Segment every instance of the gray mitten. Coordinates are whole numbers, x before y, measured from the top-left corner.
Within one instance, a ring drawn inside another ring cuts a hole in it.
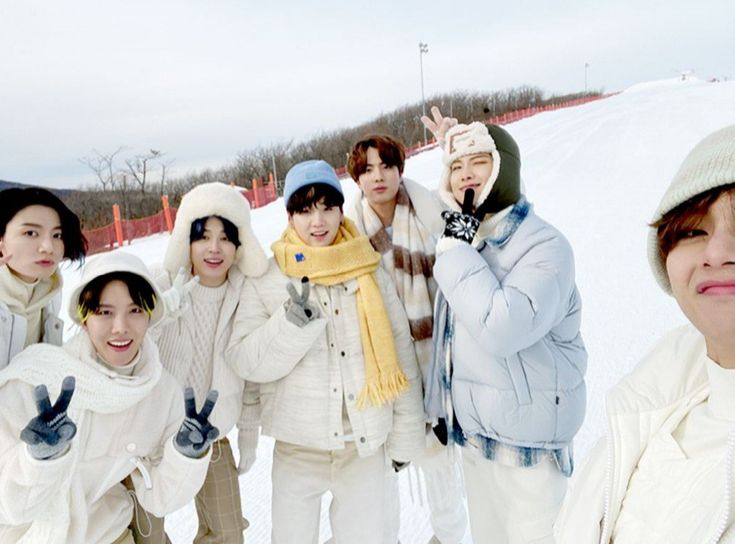
[[[186,417],[175,437],[174,443],[175,447],[181,454],[191,458],[200,458],[206,454],[211,443],[215,441],[219,435],[219,430],[210,423],[208,418],[214,407],[218,397],[218,391],[212,389],[208,394],[201,411],[197,414],[193,388],[187,387],[184,392],[185,408]]]
[[[52,407],[46,385],[37,385],[34,390],[34,398],[39,415],[33,418],[22,431],[20,437],[22,441],[28,444],[31,456],[38,460],[46,460],[59,457],[68,451],[72,438],[76,435],[77,428],[74,422],[68,417],[66,412],[75,389],[75,377],[69,375],[63,379],[60,395]]]
[[[301,280],[302,286],[302,293],[298,294],[293,284],[289,283],[286,287],[290,298],[285,302],[285,311],[286,319],[299,327],[304,327],[306,324],[320,316],[320,312],[318,306],[309,303],[310,285],[308,277],[304,276]]]

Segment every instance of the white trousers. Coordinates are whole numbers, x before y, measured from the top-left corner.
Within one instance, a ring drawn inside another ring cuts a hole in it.
[[[462,448],[463,467],[473,544],[498,544],[553,543],[553,524],[559,511],[566,490],[567,478],[562,475],[553,459],[548,457],[531,467],[508,466],[484,458],[480,450],[473,446],[469,445]]]
[[[332,541],[338,544],[376,544],[376,534],[384,526],[385,472],[384,450],[382,446],[375,454],[361,459],[353,442],[348,442],[344,450],[318,450],[276,441],[274,450],[272,474],[272,544],[317,544],[319,536],[319,523],[322,494],[330,490],[333,496],[330,510],[330,520],[333,537]]]
[[[425,485],[427,504],[430,515],[430,523],[435,536],[443,544],[459,544],[467,531],[467,515],[464,503],[464,493],[460,467],[458,450],[455,446],[447,447],[442,445],[432,432],[427,436],[427,446],[420,456],[412,461],[412,466],[417,469],[416,479],[420,478],[422,472]],[[392,468],[389,460],[386,475],[386,523],[383,540],[387,544],[397,544],[400,526],[400,498],[398,476]]]

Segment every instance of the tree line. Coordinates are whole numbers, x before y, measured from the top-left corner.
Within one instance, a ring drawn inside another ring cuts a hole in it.
[[[168,194],[171,206],[176,207],[184,193],[193,187],[205,182],[222,181],[250,189],[254,177],[266,182],[270,173],[275,173],[280,182],[277,188],[278,194],[282,194],[282,178],[293,165],[307,159],[322,158],[337,168],[345,166],[348,153],[356,140],[370,133],[387,133],[399,139],[407,146],[423,141],[424,131],[420,118],[423,112],[422,102],[402,106],[358,126],[338,129],[319,133],[304,141],[290,140],[243,150],[230,163],[218,168],[204,170],[170,178],[168,174],[173,162],[164,151],[151,149],[137,154],[122,146],[110,152],[93,150],[89,155],[79,159],[92,173],[94,181],[93,186],[82,191],[72,191],[62,197],[71,208],[77,211],[85,228],[94,228],[109,224],[112,220],[111,204],[119,204],[124,218],[131,219],[156,214],[161,208],[161,195]],[[538,87],[522,86],[501,91],[487,92],[460,91],[435,95],[426,100],[427,112],[432,104],[439,106],[443,113],[456,117],[462,123],[480,120],[525,108],[555,104],[586,96],[599,96],[603,91],[548,96]]]

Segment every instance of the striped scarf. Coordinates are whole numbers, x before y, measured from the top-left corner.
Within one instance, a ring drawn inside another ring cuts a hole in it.
[[[433,323],[433,302],[437,290],[432,271],[434,263],[435,238],[419,219],[402,182],[396,197],[396,206],[392,226],[393,230],[392,239],[380,219],[370,206],[365,198],[361,199],[362,213],[365,231],[372,245],[381,255],[383,266],[393,279],[400,299],[408,315],[411,333],[422,376],[426,377],[431,357],[431,342]]]

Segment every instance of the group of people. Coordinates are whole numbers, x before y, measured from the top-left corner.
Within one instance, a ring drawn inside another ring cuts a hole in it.
[[[369,135],[352,146],[347,170],[361,192],[348,204],[333,168],[321,159],[298,163],[286,175],[283,197],[289,224],[267,257],[252,230],[248,201],[222,182],[198,185],[183,197],[162,263],[150,268],[129,252],[113,251],[83,263],[87,247],[77,216],[52,194],[42,188],[6,189],[0,199],[0,543],[165,544],[164,516],[194,499],[199,523],[194,543],[242,543],[248,523],[242,513],[239,479],[254,464],[260,432],[273,438],[271,542],[317,544],[322,496],[331,491],[330,522],[335,544],[397,544],[400,525],[398,473],[410,466],[422,473],[435,543],[460,544],[469,526],[473,543],[720,542],[732,535],[735,428],[735,126],[708,136],[690,153],[663,198],[650,227],[649,258],[658,282],[676,299],[691,324],[670,334],[608,395],[608,432],[575,472],[572,442],[585,417],[587,354],[580,334],[581,298],[576,286],[572,248],[561,232],[537,215],[522,191],[520,149],[510,133],[500,126],[457,122],[435,110],[424,120],[444,151],[436,193],[403,176],[405,153],[401,143],[386,135]],[[64,260],[80,263],[82,279],[71,294],[68,311],[77,332],[64,343],[59,312],[62,278],[57,266]],[[237,461],[227,437],[236,427],[239,457]]]

